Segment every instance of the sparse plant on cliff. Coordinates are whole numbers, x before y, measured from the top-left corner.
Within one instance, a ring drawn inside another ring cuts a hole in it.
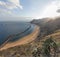
[[[34,57],[40,57],[41,53],[41,48],[39,47],[37,48],[35,48],[37,49],[32,52],[33,56]]]
[[[56,57],[57,54],[56,53],[57,49],[58,51],[58,46],[57,45],[52,39],[52,37],[48,38],[50,39],[45,40],[44,44],[43,45],[43,52],[44,56],[49,57],[54,56],[52,57]]]

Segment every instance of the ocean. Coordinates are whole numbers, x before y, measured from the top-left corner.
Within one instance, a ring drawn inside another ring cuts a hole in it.
[[[12,42],[17,40],[31,33],[32,33],[33,29],[34,31],[35,25],[31,24],[27,22],[0,22],[0,45],[1,45],[8,40],[8,42]]]

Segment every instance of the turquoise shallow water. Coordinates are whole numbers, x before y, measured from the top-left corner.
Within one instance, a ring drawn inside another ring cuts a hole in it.
[[[26,22],[0,22],[0,45],[2,45],[5,41],[9,39],[9,42],[12,42],[17,40],[29,34],[34,30],[35,27],[36,26]]]

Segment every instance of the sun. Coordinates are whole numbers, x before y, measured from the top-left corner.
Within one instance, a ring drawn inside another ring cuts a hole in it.
[[[53,17],[60,16],[60,13],[57,12],[58,9],[60,12],[59,8],[60,10],[60,1],[52,1],[51,3],[46,6],[45,7],[41,16],[42,17]]]

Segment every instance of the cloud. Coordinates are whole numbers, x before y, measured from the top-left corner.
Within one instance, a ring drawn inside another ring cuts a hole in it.
[[[41,16],[42,17],[51,17],[60,16],[60,15],[57,11],[59,8],[60,10],[60,1],[59,0],[55,0],[53,1],[46,6],[45,7]]]
[[[2,0],[0,2],[0,16],[14,16],[15,14],[15,12],[12,12],[16,9],[22,10],[23,8],[23,7],[20,2],[20,0],[4,0],[6,1]]]
[[[19,0],[9,0],[9,3],[10,1],[12,5],[20,8],[21,9],[23,9],[22,5],[21,5]]]
[[[56,12],[60,13],[60,9],[59,8]]]
[[[6,2],[2,1],[0,1],[0,6],[8,9],[13,9],[18,8],[23,9],[22,5],[21,5],[19,0],[7,0]]]

